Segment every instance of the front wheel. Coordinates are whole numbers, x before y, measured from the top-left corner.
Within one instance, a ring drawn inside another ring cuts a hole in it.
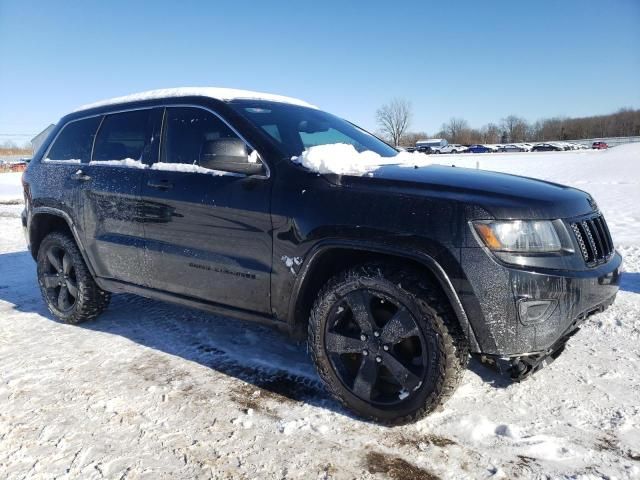
[[[98,287],[86,265],[82,256],[74,240],[70,235],[59,232],[53,232],[45,237],[39,248],[37,258],[37,272],[41,293],[50,312],[64,323],[77,324],[96,318],[108,305],[111,295]]]
[[[332,395],[348,408],[363,417],[387,424],[405,423],[424,416],[441,404],[453,393],[464,373],[468,359],[468,347],[447,300],[439,290],[429,283],[423,274],[414,270],[386,264],[369,264],[344,272],[330,280],[318,296],[312,311],[309,324],[309,344],[318,372]]]

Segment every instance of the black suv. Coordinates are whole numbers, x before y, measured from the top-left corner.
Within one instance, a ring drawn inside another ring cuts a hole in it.
[[[24,176],[25,208],[22,219],[44,300],[52,314],[69,324],[94,319],[108,306],[111,292],[128,292],[275,326],[295,335],[307,331],[309,347],[320,376],[336,399],[362,416],[386,423],[406,422],[430,412],[454,391],[472,353],[522,379],[556,357],[584,319],[612,304],[618,290],[621,262],[603,217],[593,199],[583,191],[551,183],[515,176],[454,167],[393,165],[397,150],[352,124],[299,101],[244,92],[164,90],[95,105],[64,116],[34,157]],[[303,166],[300,153],[316,145],[349,143],[358,151],[372,151],[386,159],[385,164],[362,175],[319,173]]]

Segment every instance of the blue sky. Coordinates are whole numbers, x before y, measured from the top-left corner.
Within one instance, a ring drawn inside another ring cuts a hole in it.
[[[463,117],[476,127],[514,113],[531,120],[556,115],[577,116],[611,112],[623,106],[640,107],[640,0],[521,1],[379,2],[317,1],[153,1],[46,1],[0,0],[0,133],[35,133],[79,104],[148,89],[177,86],[222,86],[258,90],[300,97],[370,129],[375,129],[375,110],[394,96],[411,100],[414,112],[411,129],[433,133],[452,116]]]

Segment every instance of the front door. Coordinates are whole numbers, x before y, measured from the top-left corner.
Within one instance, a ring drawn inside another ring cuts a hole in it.
[[[195,107],[166,107],[162,132],[162,147],[159,161],[146,170],[141,192],[145,239],[144,269],[148,285],[153,288],[224,305],[265,313],[270,312],[270,282],[272,249],[270,207],[271,180],[266,177],[254,177],[203,168],[202,158],[211,144],[219,139],[238,138],[236,134],[216,115],[207,110]]]

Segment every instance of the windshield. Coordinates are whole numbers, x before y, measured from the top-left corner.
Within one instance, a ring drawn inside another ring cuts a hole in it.
[[[372,151],[384,157],[393,157],[399,152],[379,139],[350,123],[333,115],[316,109],[276,102],[248,100],[235,100],[228,104],[257,127],[265,132],[280,148],[287,157],[297,157],[305,150],[314,146],[339,143],[352,145],[358,152]]]

